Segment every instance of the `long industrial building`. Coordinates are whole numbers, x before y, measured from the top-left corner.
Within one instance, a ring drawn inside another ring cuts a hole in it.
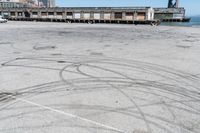
[[[9,19],[12,20],[21,20],[34,21],[32,20],[41,21],[53,21],[72,22],[82,22],[103,23],[136,23],[134,24],[140,23],[147,24],[145,23],[155,22],[154,17],[154,9],[150,7],[73,7],[75,8],[71,7],[66,8],[67,7],[63,8],[4,8],[1,12],[2,15],[7,14],[9,14]]]
[[[11,20],[28,20],[51,21],[63,21],[63,22],[67,21],[74,22],[91,21],[95,22],[114,21],[129,23],[135,23],[136,20],[137,21],[148,21],[157,20],[171,22],[187,22],[191,19],[185,17],[185,9],[181,7],[180,8],[178,4],[179,2],[178,0],[174,3],[173,4],[173,0],[169,0],[168,4],[168,8],[162,8],[140,7],[54,7],[55,5],[55,0],[11,0],[13,1],[9,1],[16,6],[18,1],[18,3],[23,3],[26,5],[18,5],[17,7],[13,7],[6,5],[0,6],[0,15],[1,15]],[[3,5],[4,3],[9,0],[4,0]],[[37,6],[34,6],[34,3],[39,3],[37,4],[39,5],[35,4]]]

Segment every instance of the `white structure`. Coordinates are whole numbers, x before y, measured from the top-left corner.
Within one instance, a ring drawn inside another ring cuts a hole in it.
[[[147,16],[146,15],[147,20],[154,20],[154,9],[153,8],[149,8],[146,14]]]

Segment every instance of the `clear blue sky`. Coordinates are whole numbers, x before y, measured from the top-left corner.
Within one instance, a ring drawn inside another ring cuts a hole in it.
[[[168,3],[168,0],[56,0],[56,5],[62,7],[67,7],[65,6],[74,7],[83,7],[96,6],[94,7],[103,6],[143,6],[160,7],[166,7]],[[186,14],[189,15],[200,15],[200,0],[180,0],[180,6],[185,7],[187,11]]]

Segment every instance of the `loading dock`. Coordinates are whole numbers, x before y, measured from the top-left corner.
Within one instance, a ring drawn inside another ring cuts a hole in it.
[[[43,18],[47,18],[47,12],[41,12],[41,17]]]
[[[140,11],[137,15],[137,20],[145,20],[145,13],[141,12]]]
[[[134,18],[134,13],[132,12],[126,12],[126,20],[133,20]]]
[[[89,16],[91,16],[89,12],[87,12],[83,14],[83,19],[88,20],[92,17]]]
[[[60,19],[62,19],[63,15],[63,13],[61,12],[56,12],[56,14],[55,18]]]
[[[54,12],[48,12],[48,18],[54,18]]]
[[[104,13],[104,20],[110,20],[111,18],[111,14],[109,13]]]
[[[118,20],[118,19],[122,19],[122,12],[115,12],[114,14],[114,18]]]
[[[32,12],[32,16],[33,18],[37,18],[38,16],[38,12]]]
[[[74,18],[76,19],[80,19],[81,18],[81,14],[79,13],[74,13]]]
[[[73,12],[67,12],[66,14],[66,18],[69,19],[73,19]]]
[[[101,16],[100,17],[100,13],[94,13],[93,18],[94,16],[94,20],[100,20]]]

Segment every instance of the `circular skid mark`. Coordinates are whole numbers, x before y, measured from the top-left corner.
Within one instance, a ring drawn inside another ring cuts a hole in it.
[[[50,55],[54,56],[61,56],[63,54],[59,53],[55,53]]]
[[[12,53],[14,54],[21,54],[21,52],[16,52],[18,51],[14,52]]]
[[[184,97],[185,99],[192,98],[199,100],[199,98],[196,94],[190,95],[190,91],[188,89],[181,86],[177,85],[170,84],[170,80],[172,81],[174,80],[179,83],[180,84],[184,81],[176,81],[176,77],[180,77],[184,80],[185,80],[184,75],[178,72],[170,70],[166,68],[162,68],[152,65],[138,62],[134,64],[130,63],[125,63],[124,61],[114,60],[109,60],[109,59],[105,61],[97,61],[99,60],[94,61],[84,62],[85,61],[79,62],[79,65],[74,65],[74,64],[64,67],[60,74],[62,80],[67,84],[72,86],[72,88],[78,88],[75,82],[70,82],[70,79],[66,79],[63,73],[68,73],[66,70],[69,68],[74,67],[75,70],[82,76],[88,77],[97,80],[97,82],[101,82],[103,84],[110,85],[110,87],[118,90],[123,95],[129,99],[138,110],[143,118],[142,118],[146,123],[147,129],[148,127],[148,132],[151,132],[151,128],[150,128],[148,120],[146,119],[147,113],[146,115],[135,101],[134,98],[124,91],[125,88],[121,86],[119,87],[115,83],[113,84],[111,80],[106,80],[101,78],[105,78],[111,75],[118,77],[123,78],[128,82],[141,87],[141,88],[145,88],[148,87],[152,91],[158,91],[157,93],[153,94],[159,96],[157,100],[161,100],[160,96],[161,97],[163,97],[163,93],[164,93],[164,97],[166,100],[170,100],[177,101],[176,99],[168,98],[167,95],[173,95],[171,96],[176,97],[179,99]],[[145,79],[139,78],[142,75],[148,74],[149,72],[154,75],[157,79],[158,80],[166,80],[169,82],[168,84],[157,81],[148,80],[148,78]],[[130,74],[123,70],[129,70],[131,69],[140,72],[138,75],[131,76]],[[84,72],[79,68],[81,67],[87,67]],[[172,115],[175,116],[171,110],[170,108],[169,110]],[[90,75],[88,72],[89,69],[89,71],[93,70]],[[145,99],[145,100],[148,104],[149,99]],[[143,94],[150,94],[150,92],[146,92]],[[188,95],[187,93],[183,93],[180,91],[188,92]],[[185,75],[185,77],[191,76],[189,75]],[[96,75],[95,73],[96,72],[100,75]],[[117,69],[115,72],[115,67],[117,67]],[[107,75],[102,77],[101,75]],[[196,88],[194,89],[200,89],[198,88],[194,87]],[[160,94],[161,95],[157,94],[159,92]],[[168,105],[164,105],[168,107]],[[181,104],[185,105],[184,103]],[[186,105],[189,106],[190,108],[190,105]],[[102,65],[103,67],[100,66]],[[70,76],[65,76],[68,77]]]
[[[115,124],[120,123],[118,126],[123,125],[123,123],[129,121],[129,125],[122,126],[124,130],[128,133],[141,130],[135,130],[142,127],[141,131],[148,132],[167,132],[172,133],[181,129],[190,132],[194,132],[197,130],[191,128],[186,125],[180,124],[183,120],[192,123],[192,121],[200,121],[200,97],[199,76],[193,76],[189,73],[151,63],[131,60],[119,59],[101,56],[93,56],[71,55],[66,56],[60,55],[61,56],[37,57],[32,57],[20,58],[4,63],[4,66],[13,66],[51,70],[51,67],[46,68],[45,64],[48,64],[52,67],[52,71],[58,71],[61,80],[16,90],[25,97],[39,97],[43,96],[45,101],[56,98],[58,100],[64,98],[69,99],[62,103],[56,102],[56,100],[52,103],[47,105],[70,111],[74,111],[78,114],[82,114],[82,116],[92,118],[98,121],[99,120],[104,119],[104,124],[111,122],[115,128]],[[40,61],[40,67],[33,65]],[[83,102],[86,98],[90,103]],[[8,118],[11,119],[15,118],[15,115]],[[57,67],[59,62],[62,67]],[[32,62],[32,65],[28,65],[28,62]],[[103,117],[110,117],[110,119],[106,119]],[[70,100],[70,104],[65,103]],[[48,94],[48,98],[44,96]],[[193,131],[189,131],[190,128]],[[107,95],[111,93],[112,95]]]
[[[14,44],[11,42],[0,42],[0,45],[10,44]]]
[[[58,47],[54,46],[33,46],[33,49],[38,50],[45,50],[56,49]]]
[[[199,40],[197,39],[186,39],[182,41],[193,43],[191,42],[199,42]]]
[[[176,45],[176,47],[187,49],[191,48],[192,46],[180,45]]]
[[[66,61],[56,61],[59,63],[66,63]]]
[[[108,45],[104,45],[104,47],[111,47],[111,45],[107,44]]]
[[[61,31],[57,34],[60,36],[67,36],[65,35],[73,34],[75,32],[71,31],[66,32],[68,31]],[[69,29],[68,28],[68,30],[69,30]]]
[[[100,52],[91,52],[90,55],[97,56],[103,56],[104,54]]]
[[[0,92],[0,103],[3,102],[8,102],[16,99],[13,98],[13,96],[15,96],[17,95],[9,92]]]

